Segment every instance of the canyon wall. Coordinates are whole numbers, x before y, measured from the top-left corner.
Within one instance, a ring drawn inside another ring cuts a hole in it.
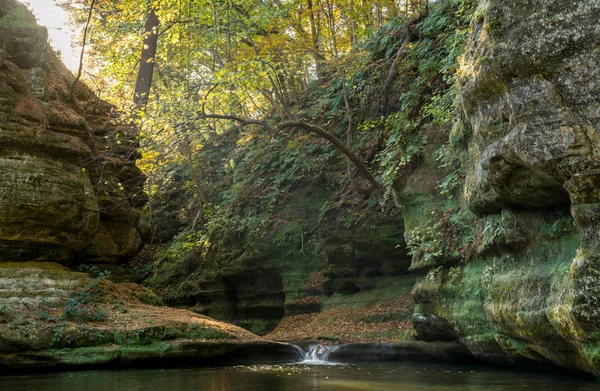
[[[81,82],[73,86],[74,76],[65,68],[47,42],[47,29],[37,25],[33,16],[22,4],[9,0],[1,0],[0,5],[0,261],[45,260],[67,263],[71,261],[117,263],[132,257],[140,250],[148,227],[140,209],[146,202],[143,186],[145,177],[135,165],[137,144],[135,130],[107,103],[99,99]]]
[[[455,198],[437,197],[409,206],[407,213],[424,210],[436,214],[434,219],[407,225],[407,234],[420,227],[434,229],[445,238],[440,245],[444,251],[414,256],[412,269],[429,271],[414,290],[417,309],[414,319],[418,337],[425,340],[459,339],[476,356],[490,361],[510,363],[525,361],[550,362],[564,367],[580,369],[598,375],[600,369],[599,256],[600,234],[600,86],[600,4],[591,0],[563,1],[557,0],[503,1],[480,1],[473,17],[471,32],[458,74],[457,105],[460,117],[454,124],[449,141],[459,167],[453,173],[461,180]],[[405,185],[400,191],[410,200],[429,191]],[[419,167],[433,175],[440,170]],[[418,168],[411,175],[422,175]]]

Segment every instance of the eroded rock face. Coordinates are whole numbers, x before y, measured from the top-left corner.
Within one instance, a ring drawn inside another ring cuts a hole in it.
[[[596,375],[600,374],[600,279],[598,275],[600,264],[600,74],[600,4],[594,0],[540,0],[518,1],[481,0],[472,26],[472,34],[459,74],[459,104],[462,119],[454,126],[450,142],[461,157],[466,179],[454,209],[469,208],[476,216],[469,217],[473,228],[468,233],[470,238],[461,249],[463,257],[451,265],[440,262],[414,290],[423,336],[455,336],[476,356],[493,362],[518,363],[524,360],[553,363],[564,367],[580,369]],[[438,326],[434,333],[429,332],[433,323]]]
[[[47,30],[37,25],[33,16],[23,5],[13,0],[0,0],[0,260],[51,260],[66,263],[75,258],[87,262],[119,262],[137,254],[142,244],[147,225],[139,209],[146,201],[143,189],[144,175],[135,167],[136,151],[135,130],[119,124],[119,118],[113,107],[98,98],[80,82],[71,93],[74,77],[59,60],[47,42]]]
[[[374,287],[377,280],[383,276],[393,276],[408,273],[411,258],[407,253],[403,235],[404,229],[401,216],[389,217],[377,212],[372,211],[369,216],[358,224],[345,224],[336,217],[324,219],[323,242],[324,261],[325,265],[323,286],[323,293],[329,296],[335,293],[340,293],[346,295],[368,290]],[[348,210],[342,210],[339,214],[349,214]]]
[[[584,189],[575,189],[571,182],[582,183],[581,178],[597,178],[600,165],[600,47],[600,31],[597,27],[600,20],[600,5],[595,0],[561,1],[514,1],[480,1],[478,20],[474,23],[472,36],[460,73],[460,97],[463,119],[454,132],[454,142],[468,143],[469,165],[465,196],[473,211],[479,214],[487,214],[497,212],[504,208],[518,207],[545,209],[569,204],[569,196],[578,204]],[[591,199],[584,202],[596,202]]]
[[[150,363],[164,365],[188,365],[192,362],[198,365],[289,362],[297,359],[297,351],[292,345],[267,341],[243,329],[189,311],[179,310],[157,305],[159,300],[152,292],[135,284],[116,284],[100,276],[93,277],[85,273],[71,271],[65,267],[53,262],[1,262],[0,267],[0,372],[24,371],[43,368],[57,370],[88,367],[100,368],[105,367],[146,366]]]

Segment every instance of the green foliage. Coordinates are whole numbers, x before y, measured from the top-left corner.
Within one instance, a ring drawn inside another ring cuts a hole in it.
[[[442,237],[438,234],[442,226],[441,220],[435,219],[435,223],[428,226],[419,226],[410,231],[407,236],[408,237],[407,246],[409,249],[409,254],[417,257],[429,264],[444,254],[444,250],[445,244]]]
[[[67,319],[73,320],[77,322],[85,322],[89,321],[96,322],[102,322],[108,320],[108,313],[95,302],[100,294],[99,289],[99,285],[101,281],[109,277],[110,271],[100,271],[96,265],[82,265],[80,269],[96,275],[84,288],[74,291],[68,299],[63,312],[63,316]]]
[[[386,144],[386,148],[382,154],[382,160],[381,164],[384,169],[382,176],[383,180],[383,184],[387,187],[388,193],[393,188],[397,180],[410,165],[416,157],[420,154],[425,142],[423,135],[418,132],[419,128],[416,122],[407,121],[405,116],[401,113],[396,113],[390,117],[388,124],[390,131]]]
[[[463,167],[455,150],[445,143],[436,151],[435,156],[440,168],[449,170],[448,175],[437,184],[441,194],[449,198],[453,198],[464,179],[464,172]]]
[[[308,10],[305,3],[289,2],[272,5],[245,1],[203,4],[183,0],[176,6],[167,2],[154,2],[161,25],[154,83],[149,105],[132,117],[141,124],[143,152],[141,166],[148,175],[149,214],[157,226],[158,241],[169,242],[144,271],[150,272],[146,282],[166,297],[178,299],[198,292],[228,276],[258,267],[271,268],[281,272],[286,290],[299,291],[302,286],[302,273],[313,272],[322,262],[319,226],[326,211],[335,208],[334,224],[346,230],[362,226],[368,213],[381,208],[377,197],[361,195],[364,185],[359,178],[356,186],[349,187],[346,163],[340,152],[318,137],[293,129],[272,134],[259,126],[241,127],[235,122],[205,119],[199,114],[206,112],[264,119],[275,124],[292,116],[321,126],[345,142],[381,180],[389,196],[401,177],[419,157],[426,142],[421,127],[430,122],[449,124],[454,118],[454,87],[457,62],[467,32],[468,16],[462,1],[440,0],[431,4],[428,14],[416,15],[420,7],[405,13],[391,0],[377,15],[378,5],[333,1],[329,11],[316,7],[312,15],[320,19],[317,32],[322,62],[316,60]],[[96,80],[103,96],[122,104],[130,100],[135,65],[141,43],[140,29],[146,16],[146,4],[138,0],[102,2],[94,14],[94,33],[89,44],[91,56],[101,65]],[[414,230],[411,251],[438,256],[434,225]],[[88,316],[93,294],[84,290],[72,298],[65,312],[70,317]],[[395,78],[389,89],[389,110],[382,116],[381,98],[392,65]],[[453,193],[461,179],[459,172],[442,183],[442,192]],[[408,25],[416,36],[396,62],[395,58],[404,40]],[[450,151],[440,155],[440,164],[450,164]],[[328,32],[328,17],[336,28]],[[75,13],[85,17],[84,6]],[[347,134],[351,118],[354,128]],[[296,293],[286,294],[289,301]],[[351,111],[346,113],[346,99]]]
[[[48,322],[53,322],[57,321],[57,319],[47,312],[45,311],[43,311],[38,314],[39,319]]]
[[[52,328],[53,334],[52,332],[51,344],[57,346],[69,347],[75,340],[74,336],[70,334],[65,332],[66,329],[64,324],[60,324]]]
[[[8,305],[4,305],[0,307],[0,323],[7,323],[11,322],[15,320],[15,315],[14,313]]]
[[[146,282],[168,300],[177,300],[213,287],[226,277],[259,267],[281,270],[288,302],[303,286],[301,275],[322,266],[321,243],[318,224],[329,209],[338,211],[332,218],[340,228],[351,229],[363,225],[364,217],[380,206],[375,196],[350,204],[346,195],[337,198],[335,194],[347,184],[344,158],[324,140],[299,131],[271,134],[258,126],[238,127],[229,122],[203,120],[195,117],[198,101],[189,100],[189,86],[181,85],[176,98],[150,105],[144,126],[164,130],[148,144],[143,163],[150,173],[151,213],[161,222],[167,221],[165,241],[175,234],[170,245],[157,253]],[[389,20],[384,27],[375,29],[352,49],[327,63],[327,77],[320,82],[311,81],[290,105],[290,110],[305,121],[321,125],[341,139],[345,139],[348,124],[343,89],[345,84],[355,126],[351,148],[362,157],[371,150],[370,167],[381,179],[390,194],[392,188],[420,155],[427,140],[420,129],[427,122],[448,123],[454,119],[454,76],[468,22],[459,2],[441,1],[432,4],[429,14],[422,16],[417,26],[418,36],[398,61],[395,80],[391,87],[390,116],[382,117],[380,96],[393,59],[403,41],[407,23],[414,23],[411,17],[400,16]],[[236,66],[241,74],[231,75],[228,66],[218,72],[228,82],[240,83],[238,89],[225,99],[219,86],[211,95],[212,102],[205,101],[207,110],[240,113],[245,112],[241,90],[251,93],[266,86],[251,80],[258,74],[266,81],[262,54]],[[444,246],[432,225],[412,231],[411,253],[437,259],[443,251],[457,252],[458,245]],[[441,183],[441,190],[451,196],[459,186],[460,172]],[[260,111],[273,123],[286,118],[282,111],[272,106],[272,111]],[[448,149],[439,153],[440,165],[456,166]],[[198,184],[213,209],[203,206],[198,195]],[[259,114],[254,108],[247,115]]]
[[[402,91],[396,103],[397,111],[388,118],[380,120],[380,124],[385,130],[387,136],[384,150],[380,155],[383,182],[389,194],[412,162],[420,153],[425,141],[420,133],[421,125],[430,121],[439,124],[450,124],[455,118],[456,72],[460,55],[469,30],[471,7],[461,1],[446,0],[433,4],[430,11],[418,25],[420,36],[418,40],[408,46],[398,66],[399,75],[396,85]],[[456,187],[461,178],[459,172],[454,172],[440,184],[444,194],[450,194]],[[382,39],[376,47],[379,52],[383,51],[388,59],[394,55],[395,43],[389,43],[385,36],[375,35],[374,39]],[[442,166],[450,165],[449,157],[453,154],[444,150],[440,155],[440,162]],[[393,26],[388,26],[388,30],[394,31]],[[371,122],[364,125],[372,128]],[[454,160],[451,167],[457,167]]]

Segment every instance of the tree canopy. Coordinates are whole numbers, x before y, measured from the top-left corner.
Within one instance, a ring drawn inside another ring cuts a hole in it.
[[[425,1],[294,0],[290,1],[103,0],[94,2],[75,0],[63,4],[74,16],[73,24],[86,25],[90,14],[83,79],[102,97],[131,113],[121,120],[140,122],[141,167],[149,175],[150,211],[167,206],[193,228],[223,226],[223,217],[238,225],[240,217],[253,220],[240,225],[276,224],[277,217],[271,211],[284,200],[288,190],[303,183],[323,181],[333,189],[357,191],[365,197],[366,204],[378,208],[392,200],[394,183],[422,145],[422,135],[415,130],[426,119],[447,122],[452,115],[454,69],[467,25],[464,11],[469,2],[451,0]],[[177,192],[177,206],[168,197]],[[304,222],[300,232],[310,228]]]

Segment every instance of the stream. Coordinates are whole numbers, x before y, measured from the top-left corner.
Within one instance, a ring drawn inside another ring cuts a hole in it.
[[[267,391],[346,390],[401,390],[405,391],[420,390],[476,391],[553,390],[585,391],[590,390],[600,390],[600,384],[592,380],[549,373],[528,373],[488,367],[473,367],[439,364],[405,363],[338,364],[329,362],[319,364],[311,363],[199,368],[119,370],[103,370],[5,376],[0,377],[0,389],[15,391],[36,390],[71,391],[75,390],[98,391],[102,390],[153,391],[199,390],[214,391]]]

